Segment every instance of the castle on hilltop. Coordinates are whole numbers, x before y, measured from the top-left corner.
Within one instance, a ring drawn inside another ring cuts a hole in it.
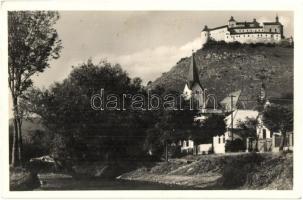
[[[205,25],[204,29],[201,32],[202,45],[208,41],[209,39],[217,41],[224,41],[228,43],[230,42],[251,43],[278,43],[284,38],[283,31],[283,25],[279,22],[279,18],[277,15],[274,22],[263,22],[263,26],[255,19],[251,22],[237,22],[231,15],[231,17],[226,25],[214,28],[209,28]]]

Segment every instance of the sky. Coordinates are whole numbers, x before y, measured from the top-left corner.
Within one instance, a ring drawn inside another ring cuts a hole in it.
[[[72,66],[76,66],[87,61],[90,57],[95,64],[104,59],[112,63],[119,63],[123,69],[127,71],[130,77],[139,77],[143,79],[143,83],[154,80],[173,66],[183,57],[190,56],[192,51],[201,48],[200,33],[205,24],[210,28],[226,24],[231,15],[238,21],[251,21],[255,17],[259,22],[270,21],[274,21],[277,13],[283,26],[286,37],[293,36],[293,13],[285,11],[260,11],[256,12],[248,11],[146,11],[142,12],[120,11],[65,11],[60,13],[60,18],[56,25],[59,36],[63,44],[63,48],[59,59],[50,61],[50,67],[40,74],[34,77],[34,86],[42,88],[46,88],[56,81],[61,81],[66,78],[72,69]]]

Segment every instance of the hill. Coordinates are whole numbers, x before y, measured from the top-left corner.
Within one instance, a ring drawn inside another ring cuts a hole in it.
[[[263,78],[266,88],[267,95],[272,98],[291,97],[293,93],[293,64],[294,54],[293,47],[288,46],[265,44],[248,44],[217,42],[210,41],[195,53],[195,58],[199,72],[199,76],[203,87],[207,89],[207,93],[215,94],[219,101],[231,92],[241,89],[242,93],[240,100],[243,106],[247,108],[251,107],[257,99],[260,92],[261,84]],[[150,87],[153,88],[157,86],[161,86],[167,89],[182,92],[186,82],[190,61],[190,56],[182,59],[168,71],[151,83]]]

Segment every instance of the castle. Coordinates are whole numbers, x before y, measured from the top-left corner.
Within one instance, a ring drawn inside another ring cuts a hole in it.
[[[275,22],[263,22],[263,26],[255,19],[251,22],[237,22],[232,15],[230,19],[226,25],[214,28],[208,28],[206,25],[201,32],[202,45],[208,41],[209,39],[217,41],[233,42],[248,43],[278,43],[284,38],[283,31],[283,25],[279,22],[279,18],[277,15]]]

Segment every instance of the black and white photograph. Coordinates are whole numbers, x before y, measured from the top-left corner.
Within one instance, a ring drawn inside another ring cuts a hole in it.
[[[202,10],[79,10],[18,9],[6,11],[7,30],[6,41],[6,51],[1,51],[1,56],[6,57],[7,94],[1,95],[8,100],[7,134],[7,153],[10,192],[81,191],[136,191],[140,190],[159,191],[218,191],[233,190],[292,191],[294,187],[294,157],[297,133],[294,128],[294,75],[296,36],[293,10],[244,10]]]

